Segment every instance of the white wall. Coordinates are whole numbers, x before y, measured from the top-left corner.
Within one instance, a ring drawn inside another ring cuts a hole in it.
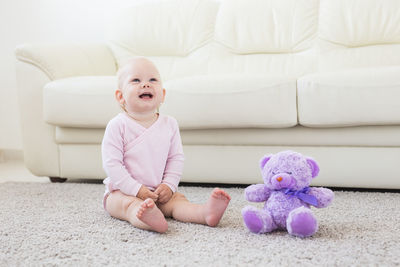
[[[50,42],[69,41],[98,42],[105,41],[105,35],[104,31],[106,23],[113,11],[140,2],[144,2],[144,0],[116,0],[112,1],[106,0],[0,0],[0,36],[1,40],[0,45],[0,150],[5,149],[22,149],[20,126],[16,91],[15,62],[14,49],[19,44],[35,42]]]

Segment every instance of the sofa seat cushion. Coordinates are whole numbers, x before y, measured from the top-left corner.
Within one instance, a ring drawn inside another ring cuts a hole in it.
[[[300,78],[297,83],[298,91],[298,102],[299,124],[311,127],[333,127],[371,125],[396,125],[400,124],[400,66],[357,69],[352,69],[333,72],[311,74]]]
[[[81,76],[56,80],[45,85],[43,95],[43,106],[44,118],[46,122],[55,125],[71,127],[102,128],[106,126],[109,120],[113,118],[121,109],[115,99],[114,95],[117,85],[117,80],[115,76]]]
[[[177,119],[182,129],[228,128],[246,128],[250,127],[261,128],[280,128],[291,127],[297,124],[296,95],[296,80],[292,78],[263,75],[241,75],[226,74],[222,75],[213,75],[193,76],[169,81],[164,84],[167,91],[165,103],[161,107],[161,112],[171,115]]]
[[[169,81],[164,83],[167,93],[167,99],[161,108],[161,112],[175,117],[179,122],[181,129],[206,128],[217,128],[270,127],[274,128],[283,127],[290,127],[297,124],[296,101],[296,79],[278,77],[246,76],[202,76],[188,77]],[[122,111],[114,97],[117,82],[115,77],[109,76],[85,76],[62,79],[54,81],[47,84],[44,89],[44,113],[45,121],[54,125],[66,127],[91,128],[104,128],[113,116]]]

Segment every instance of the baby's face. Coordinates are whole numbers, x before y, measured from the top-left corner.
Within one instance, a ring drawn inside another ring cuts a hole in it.
[[[123,67],[119,74],[119,88],[116,93],[116,96],[121,105],[124,105],[126,110],[131,113],[142,113],[155,112],[156,110],[164,100],[165,96],[165,89],[163,89],[161,79],[158,70],[152,62],[144,58],[139,58],[131,61]]]

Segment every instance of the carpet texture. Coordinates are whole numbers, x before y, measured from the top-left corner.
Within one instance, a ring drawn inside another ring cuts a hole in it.
[[[109,217],[103,210],[101,204],[104,187],[100,184],[90,184],[68,183],[63,184],[23,183],[0,183],[0,247],[0,266],[97,266],[101,265],[118,266],[289,266],[324,266],[355,265],[398,266],[400,262],[400,193],[345,192],[335,191],[336,197],[331,207],[323,209],[313,209],[320,226],[316,235],[306,240],[290,236],[285,232],[277,232],[260,235],[254,234],[245,229],[241,217],[241,209],[248,203],[243,199],[243,188],[230,188],[224,189],[232,196],[232,200],[219,226],[215,228],[187,223],[183,223],[168,219],[169,229],[166,234],[159,234],[134,228],[129,223]],[[179,191],[185,194],[192,202],[203,203],[213,188],[193,187],[180,187]]]

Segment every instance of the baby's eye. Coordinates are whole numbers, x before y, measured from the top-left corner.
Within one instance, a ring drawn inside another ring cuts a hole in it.
[[[273,170],[272,173],[273,175],[277,175],[276,174]]]
[[[141,81],[137,78],[136,78],[131,81],[137,83]]]
[[[156,78],[152,78],[151,77],[150,82],[156,82],[158,80]]]
[[[285,172],[290,175],[293,173],[291,172]]]

